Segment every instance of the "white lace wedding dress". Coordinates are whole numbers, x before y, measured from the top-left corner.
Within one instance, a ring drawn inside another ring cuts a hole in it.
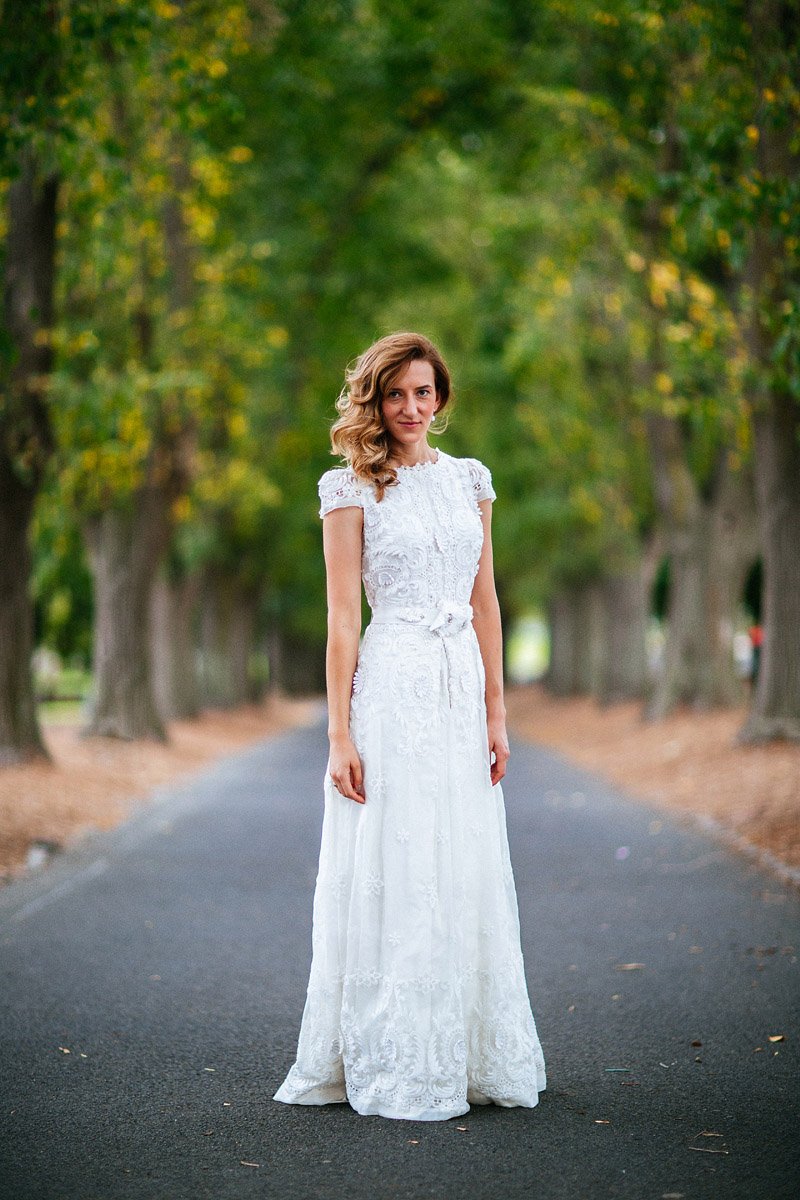
[[[484,693],[484,670],[469,603],[483,540],[478,500],[495,497],[488,469],[475,459],[458,459],[439,450],[436,461],[398,470],[399,485],[387,489],[382,501],[346,467],[329,470],[320,479],[321,516],[340,506],[363,507],[363,582],[373,615],[361,642],[351,701],[351,735],[363,763],[366,801],[362,806],[336,792],[326,767],[322,840],[313,909],[313,958],[295,1063],[274,1098],[288,1103],[313,1104],[348,1101],[359,1113],[418,1120],[442,1120],[466,1113],[471,1103],[534,1107],[545,1084],[545,1066],[526,988],[515,887],[509,856],[502,788],[491,784]]]

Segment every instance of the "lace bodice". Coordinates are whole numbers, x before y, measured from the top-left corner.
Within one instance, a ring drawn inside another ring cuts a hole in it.
[[[442,604],[466,604],[470,599],[483,542],[479,501],[496,498],[489,469],[475,458],[455,458],[439,450],[435,461],[398,469],[398,485],[386,488],[383,500],[378,503],[373,485],[362,482],[349,467],[328,470],[319,480],[320,518],[337,507],[358,506],[364,510],[362,576],[367,599],[372,609],[384,603],[429,608]]]

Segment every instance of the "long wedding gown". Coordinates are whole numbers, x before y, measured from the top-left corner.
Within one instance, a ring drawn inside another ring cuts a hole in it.
[[[312,963],[295,1064],[273,1098],[282,1102],[313,1105],[347,1101],[360,1114],[420,1120],[442,1120],[466,1113],[471,1103],[534,1107],[546,1083],[544,1061],[526,988],[515,886],[510,862],[501,785],[491,786],[482,661],[469,603],[484,536],[478,501],[495,497],[489,470],[476,459],[458,459],[439,450],[436,461],[398,469],[398,485],[386,489],[383,501],[347,467],[328,470],[319,481],[320,517],[336,507],[358,505],[364,509],[362,577],[373,615],[361,641],[351,700],[350,731],[363,764],[366,804],[360,805],[336,792],[326,766],[321,848],[313,907]]]

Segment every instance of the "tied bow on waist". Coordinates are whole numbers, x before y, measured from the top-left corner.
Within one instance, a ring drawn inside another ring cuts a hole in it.
[[[473,609],[469,603],[459,603],[447,601],[441,601],[431,609],[418,608],[392,604],[380,604],[372,611],[372,623],[383,623],[404,622],[418,625],[442,636],[449,636],[460,632],[469,626],[473,617]]]

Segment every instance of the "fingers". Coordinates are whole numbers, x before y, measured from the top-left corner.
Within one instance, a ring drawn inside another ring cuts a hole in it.
[[[356,758],[351,769],[353,788],[363,804],[365,800],[363,781],[363,772],[360,758]]]
[[[363,773],[360,760],[358,756],[330,771],[330,776],[336,789],[341,795],[358,803],[365,803],[365,797],[363,785]]]
[[[490,746],[490,755],[491,769],[490,774],[491,782],[493,786],[500,782],[505,776],[507,764],[510,757],[510,752],[506,743],[498,741]]]

